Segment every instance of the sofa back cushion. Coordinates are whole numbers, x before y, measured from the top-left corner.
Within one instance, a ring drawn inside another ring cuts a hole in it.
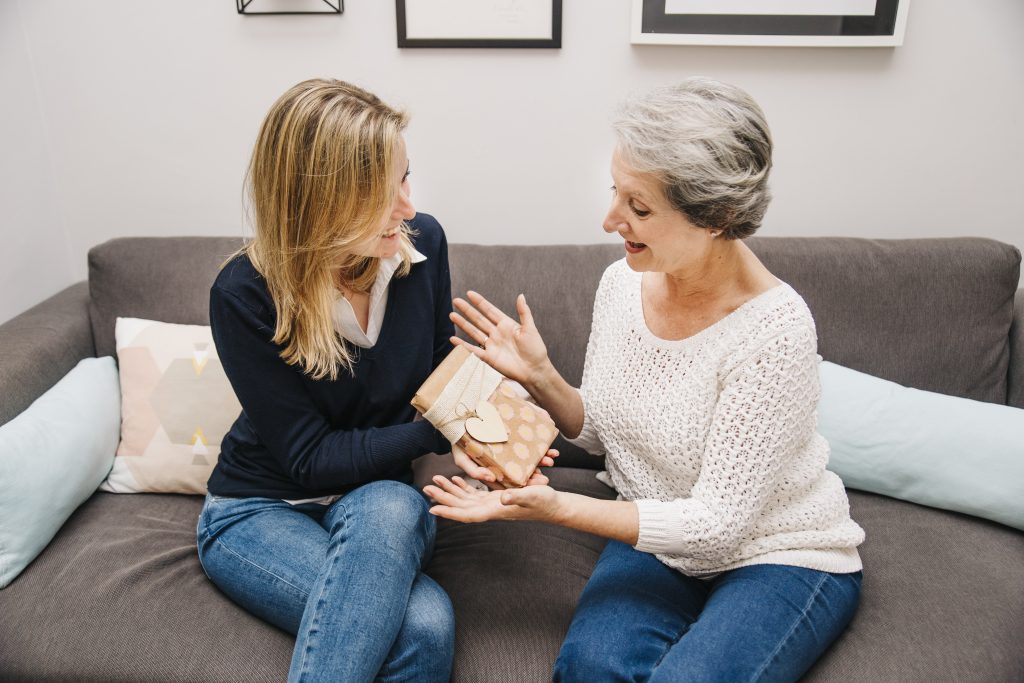
[[[1019,408],[1024,408],[1024,287],[1017,290],[1014,301],[1014,319],[1010,334],[1010,366],[1008,394],[1007,404]]]
[[[986,239],[871,240],[848,238],[797,238],[753,237],[746,242],[774,274],[791,285],[804,297],[816,318],[820,354],[827,360],[915,388],[996,403],[1006,403],[1010,327],[1013,316],[1013,300],[1019,276],[1020,254],[1014,247]],[[524,291],[554,361],[572,384],[580,381],[595,289],[605,266],[624,255],[618,245],[509,247],[452,245],[453,293],[460,294],[473,287],[510,313],[517,293]]]
[[[791,285],[806,299],[817,321],[820,355],[838,364],[916,388],[997,403],[1006,403],[1010,332],[1014,295],[1019,279],[1020,253],[1012,246],[986,239],[872,240],[848,238],[796,238],[756,237],[746,241],[774,274]],[[580,380],[595,291],[604,268],[624,254],[618,245],[553,246],[486,246],[453,243],[450,248],[453,294],[460,295],[473,288],[510,313],[517,293],[525,293],[556,365],[573,384]],[[116,239],[96,247],[89,254],[92,323],[98,355],[114,354],[114,318],[135,317],[174,323],[208,324],[208,292],[220,263],[242,243],[238,239],[206,237]]]
[[[905,240],[873,240],[849,238],[752,238],[750,246],[775,275],[791,284],[806,299],[817,324],[820,354],[829,361],[914,388],[995,403],[1006,403],[1009,356],[1009,332],[1013,316],[1013,300],[1019,279],[1021,254],[1014,246],[983,238],[960,238]]]
[[[116,355],[115,322],[117,317],[136,318],[183,324],[209,325],[209,292],[221,264],[242,245],[242,239],[217,237],[175,237],[161,238],[138,237],[114,239],[93,248],[88,254],[91,322],[98,355]]]

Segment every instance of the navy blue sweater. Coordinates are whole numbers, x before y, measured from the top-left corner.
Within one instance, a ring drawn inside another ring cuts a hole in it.
[[[391,279],[386,310],[377,342],[370,350],[351,347],[356,353],[353,376],[342,368],[337,380],[314,380],[279,357],[283,347],[271,342],[276,324],[276,311],[265,281],[244,254],[224,266],[211,289],[210,318],[218,355],[242,407],[242,413],[222,441],[220,457],[207,485],[212,495],[298,499],[340,493],[360,484],[379,479],[396,479],[411,482],[411,461],[426,452],[447,452],[450,444],[426,421],[413,422],[415,411],[409,403],[415,391],[448,353],[453,326],[448,317],[451,310],[451,290],[446,241],[441,225],[430,215],[419,214],[409,223],[417,233],[412,242],[428,259],[413,265],[409,276]]]

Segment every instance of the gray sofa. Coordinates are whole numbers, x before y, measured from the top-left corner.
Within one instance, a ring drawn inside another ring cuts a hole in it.
[[[293,638],[238,609],[207,580],[196,558],[194,528],[202,500],[198,496],[96,493],[74,513],[43,553],[0,596],[0,679],[7,681],[282,681],[288,668]],[[765,237],[748,241],[770,269],[804,295],[816,318],[824,359],[922,389],[1024,408],[1024,290],[1017,290],[1021,254],[1011,246],[984,239],[894,240]],[[852,515],[865,529],[863,602],[850,628],[806,676],[807,681],[1024,681],[1024,533],[992,522],[851,490]],[[429,572],[451,595],[457,615],[456,681],[546,681],[578,596],[604,543],[599,538],[536,523],[497,523],[472,526],[442,524]],[[113,354],[116,315],[207,325],[207,293],[219,263],[240,244],[228,238],[131,238],[108,241],[89,252],[89,282],[73,286],[0,327],[0,424],[13,418],[83,357]],[[570,381],[580,381],[594,291],[604,266],[621,256],[617,246],[499,247],[455,244],[450,248],[454,292],[477,289],[509,310],[515,293],[525,291],[555,361]],[[603,497],[613,494],[594,478],[602,462],[563,445],[563,455],[550,477],[556,487]],[[439,456],[427,456],[416,464],[419,481],[452,465]]]

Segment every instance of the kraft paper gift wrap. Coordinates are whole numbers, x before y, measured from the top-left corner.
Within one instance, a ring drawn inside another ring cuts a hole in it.
[[[412,400],[412,405],[454,444],[461,446],[476,463],[489,469],[507,486],[524,486],[557,435],[557,428],[547,412],[534,403],[520,385],[504,377],[464,347],[456,346],[419,389]]]

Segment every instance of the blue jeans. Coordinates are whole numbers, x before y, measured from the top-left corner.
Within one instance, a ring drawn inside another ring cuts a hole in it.
[[[352,490],[330,506],[309,503],[293,506],[279,499],[207,497],[197,528],[199,556],[206,575],[229,597],[251,613],[297,636],[288,681],[449,681],[454,649],[454,614],[447,594],[420,570],[434,548],[435,522],[422,495],[410,486],[394,481],[376,481]]]
[[[782,565],[757,565],[730,570],[709,581],[688,577],[661,563],[655,556],[611,540],[603,552],[583,592],[555,666],[554,681],[600,683],[614,681],[699,682],[796,681],[851,621],[859,600],[862,573],[836,574]]]

